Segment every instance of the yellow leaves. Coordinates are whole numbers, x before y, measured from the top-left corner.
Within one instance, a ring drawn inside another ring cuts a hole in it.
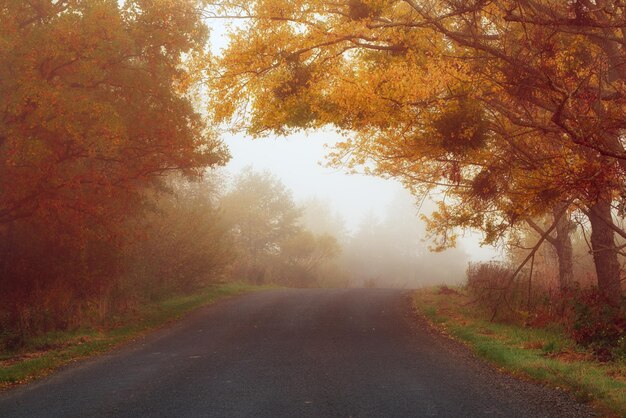
[[[282,132],[285,126],[297,128],[331,124],[352,129],[362,129],[367,126],[386,126],[415,103],[426,100],[446,86],[445,77],[433,53],[426,55],[418,48],[429,49],[429,43],[426,38],[404,28],[382,28],[375,32],[363,24],[332,13],[318,14],[301,12],[294,2],[289,13],[285,12],[286,5],[279,1],[259,2],[252,14],[259,14],[245,29],[231,33],[231,45],[219,63],[220,74],[215,76],[212,88],[217,92],[229,92],[229,101],[234,102],[235,106],[213,103],[213,107],[219,107],[218,120],[222,120],[244,103],[250,110],[252,133],[275,131]],[[293,31],[289,22],[274,17],[279,13],[292,19],[307,19],[306,30]],[[322,20],[329,31],[321,32],[318,24]],[[299,67],[294,70],[289,62],[297,59]],[[293,117],[302,112],[310,113],[312,117]],[[304,80],[298,73],[306,68],[307,76]],[[408,112],[406,118],[414,117],[414,112]],[[313,11],[317,6],[307,4]]]
[[[518,11],[507,8],[508,3],[490,2],[469,11],[457,2],[409,2],[358,0],[342,2],[261,0],[253,3],[231,1],[229,11],[252,16],[244,30],[232,34],[231,45],[217,64],[219,70],[210,89],[223,94],[215,95],[221,121],[245,111],[244,125],[254,134],[261,135],[331,125],[348,137],[331,156],[330,163],[355,169],[360,166],[370,173],[398,178],[416,194],[444,188],[450,198],[467,206],[464,213],[449,210],[442,219],[442,232],[455,224],[485,228],[491,241],[526,214],[543,212],[558,200],[595,192],[593,183],[610,188],[624,182],[614,169],[601,169],[588,161],[598,161],[597,149],[605,130],[615,133],[623,118],[624,106],[614,101],[609,105],[598,99],[602,84],[607,82],[606,53],[586,35],[576,34],[540,23],[522,25],[511,16]],[[568,9],[554,2],[541,10],[529,10],[529,16],[551,10],[561,14]],[[618,97],[624,90],[615,82],[604,91]]]
[[[293,5],[289,3],[283,1],[277,0],[264,1],[257,10],[258,14],[263,17],[276,18],[288,18],[294,16],[295,12],[297,11]]]

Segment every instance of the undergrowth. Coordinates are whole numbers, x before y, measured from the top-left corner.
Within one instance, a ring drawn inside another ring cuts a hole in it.
[[[118,318],[113,326],[84,328],[67,331],[59,331],[47,333],[27,340],[20,349],[0,351],[0,389],[17,384],[27,382],[45,375],[71,361],[107,351],[150,330],[179,318],[196,308],[216,301],[221,298],[246,292],[267,289],[262,287],[233,283],[210,286],[194,294],[177,296],[145,306],[132,316]]]
[[[572,391],[580,401],[591,401],[608,415],[626,416],[626,364],[622,357],[609,361],[599,361],[592,349],[580,346],[567,332],[565,328],[557,323],[535,328],[514,322],[492,322],[486,312],[472,303],[472,299],[460,289],[454,292],[447,292],[436,289],[424,289],[415,292],[414,305],[435,327],[465,343],[475,352],[500,367],[513,374]]]

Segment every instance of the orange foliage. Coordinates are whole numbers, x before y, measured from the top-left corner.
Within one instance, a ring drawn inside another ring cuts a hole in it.
[[[204,62],[207,30],[197,13],[195,0],[128,0],[121,5],[117,0],[90,1],[2,0],[0,4],[0,93],[4,102],[0,111],[0,329],[19,329],[22,335],[66,327],[85,318],[85,312],[109,312],[103,301],[120,300],[115,294],[123,260],[119,245],[133,239],[137,235],[128,219],[141,213],[146,191],[160,184],[165,175],[179,170],[189,176],[199,177],[206,167],[222,163],[228,158],[226,150],[194,107],[188,92],[201,75],[199,63]]]
[[[225,153],[186,98],[179,91],[180,83],[194,76],[183,58],[201,55],[206,41],[206,29],[193,11],[194,1],[169,2],[128,1],[121,9],[117,1],[90,2],[76,1],[51,2],[47,1],[26,2],[13,0],[3,2],[0,32],[0,87],[5,105],[1,111],[0,138],[0,225],[20,218],[35,216],[51,224],[64,223],[63,228],[73,227],[79,232],[84,223],[99,223],[111,226],[134,205],[142,189],[151,185],[155,178],[173,170],[185,170],[190,174],[198,174],[203,167],[224,161]]]

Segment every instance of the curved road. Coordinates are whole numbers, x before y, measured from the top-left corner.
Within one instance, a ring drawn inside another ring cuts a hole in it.
[[[277,290],[244,295],[203,308],[180,322],[107,355],[71,366],[42,381],[0,395],[0,417],[93,417],[104,416],[145,417],[459,417],[482,416],[523,417],[574,417],[594,416],[588,407],[578,404],[567,394],[502,375],[475,358],[459,345],[432,332],[412,316],[407,292],[398,290],[356,289],[330,290]]]

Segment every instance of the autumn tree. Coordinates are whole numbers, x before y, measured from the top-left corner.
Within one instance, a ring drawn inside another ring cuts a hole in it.
[[[623,185],[624,82],[615,67],[623,68],[623,31],[619,30],[625,7],[614,1],[604,3],[528,1],[488,2],[363,0],[342,2],[304,1],[222,2],[209,13],[244,18],[245,23],[233,34],[232,43],[215,69],[214,88],[220,98],[214,109],[217,121],[240,115],[248,132],[254,135],[333,125],[348,135],[335,154],[335,162],[362,165],[375,174],[399,178],[417,195],[446,188],[448,200],[434,220],[444,240],[458,226],[484,229],[488,241],[499,238],[516,223],[557,211],[560,215],[575,208],[587,214],[592,226],[592,243],[600,289],[614,303],[619,299],[621,284],[614,233],[622,233],[614,224],[610,207]],[[559,222],[559,216],[540,239],[545,240]]]
[[[299,229],[297,222],[300,212],[293,200],[291,193],[279,179],[267,171],[257,172],[249,167],[241,172],[235,180],[231,190],[221,200],[220,206],[224,213],[232,231],[239,254],[239,269],[243,275],[259,283],[263,283],[266,272],[266,261],[269,257],[279,254],[281,250],[281,242],[294,235]]]
[[[304,228],[319,236],[322,235],[330,235],[336,237],[339,241],[343,241],[347,234],[345,222],[341,215],[335,211],[329,201],[321,198],[312,197],[298,203],[298,206],[302,209],[302,214],[299,220],[300,225]]]
[[[285,285],[299,287],[316,287],[324,285],[331,286],[342,285],[343,274],[337,266],[336,261],[342,250],[336,238],[329,234],[316,235],[308,230],[302,229],[281,242],[281,252],[275,259],[274,267],[277,282]]]
[[[130,230],[131,219],[146,210],[146,197],[161,186],[166,175],[175,171],[190,177],[199,177],[207,167],[222,163],[228,158],[224,147],[194,107],[190,91],[198,79],[197,63],[204,61],[208,30],[197,13],[197,1],[137,0],[120,1],[114,0],[0,0],[0,93],[3,98],[0,117],[0,327],[25,334],[75,326],[93,310],[101,312],[110,292],[114,291],[126,267],[121,248],[142,234]]]
[[[624,51],[626,10],[620,2],[575,0],[566,2],[528,1],[509,1],[496,4],[474,2],[462,6],[447,1],[442,11],[416,2],[411,5],[425,23],[457,44],[472,50],[472,56],[482,62],[475,70],[492,84],[481,99],[515,126],[544,135],[553,142],[575,151],[567,171],[575,179],[573,200],[589,218],[592,228],[591,241],[600,288],[610,300],[618,301],[620,293],[620,270],[614,236],[615,232],[624,233],[615,227],[611,209],[612,201],[622,190],[624,169],[626,165],[623,140],[624,129],[625,57]]]
[[[143,214],[128,221],[128,228],[132,231],[141,231],[141,235],[124,246],[123,257],[125,286],[134,287],[135,293],[133,297],[155,299],[168,295],[193,291],[203,286],[223,280],[227,268],[234,262],[235,254],[233,239],[224,215],[218,208],[222,177],[215,172],[211,172],[201,181],[191,181],[178,175],[168,176],[164,191],[151,192],[147,200],[149,207]]]
[[[342,249],[335,236],[322,230],[310,230],[301,217],[305,209],[294,202],[291,191],[275,176],[268,171],[256,171],[247,166],[235,179],[230,191],[221,198],[220,207],[235,242],[236,256],[232,273],[235,279],[246,279],[258,284],[273,283],[296,287],[315,287],[323,285],[337,285],[342,282],[342,274],[335,262]],[[330,220],[322,213],[321,219]],[[308,216],[315,218],[315,213]]]
[[[195,1],[125,1],[39,0],[33,1],[3,0],[0,5],[2,24],[0,28],[0,89],[3,99],[0,121],[0,224],[4,225],[17,219],[34,216],[52,223],[58,218],[71,225],[94,220],[112,227],[138,197],[138,192],[152,184],[156,178],[173,170],[183,170],[189,174],[199,174],[204,167],[224,162],[226,152],[184,94],[197,75],[192,61],[203,57],[207,38],[207,29],[197,14]]]

